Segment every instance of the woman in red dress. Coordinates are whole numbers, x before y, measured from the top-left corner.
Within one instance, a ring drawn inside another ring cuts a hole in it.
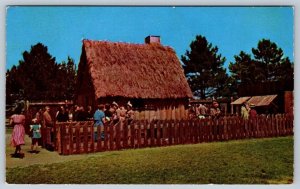
[[[18,157],[22,158],[24,157],[24,153],[21,153],[21,145],[24,145],[25,143],[24,139],[25,133],[24,125],[25,123],[25,116],[21,114],[22,110],[20,107],[16,108],[15,114],[11,116],[10,123],[10,124],[14,126],[11,139],[11,145],[13,145],[16,149],[15,148],[15,153],[11,156],[14,157]]]

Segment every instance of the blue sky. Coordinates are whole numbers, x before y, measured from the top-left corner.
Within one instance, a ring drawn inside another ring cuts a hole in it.
[[[196,35],[202,35],[206,37],[208,41],[214,45],[219,47],[219,53],[227,59],[224,66],[226,69],[230,61],[234,61],[234,55],[238,55],[242,50],[251,54],[251,48],[257,47],[258,41],[264,38],[269,39],[274,42],[283,49],[284,54],[294,61],[293,51],[294,47],[294,13],[292,7],[173,7],[169,6],[165,7],[123,7],[101,6],[103,7],[83,6],[12,6],[7,9],[6,24],[6,68],[9,69],[14,65],[18,65],[19,60],[22,60],[22,54],[25,50],[29,51],[32,46],[40,42],[48,47],[48,52],[60,63],[65,60],[69,56],[75,60],[76,64],[79,63],[81,53],[82,39],[118,41],[134,43],[144,43],[144,38],[149,35],[157,35],[161,36],[161,41],[163,45],[171,46],[176,52],[179,58],[189,49],[189,45]]]

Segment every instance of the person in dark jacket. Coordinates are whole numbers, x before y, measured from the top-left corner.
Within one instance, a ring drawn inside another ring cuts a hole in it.
[[[69,118],[68,117],[68,113],[65,109],[64,106],[61,106],[59,110],[56,115],[56,121],[59,122],[67,122]]]

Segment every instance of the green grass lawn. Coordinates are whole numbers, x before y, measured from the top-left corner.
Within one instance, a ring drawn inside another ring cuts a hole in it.
[[[26,184],[43,183],[65,184],[70,183],[76,184],[80,183],[91,184],[206,184],[210,183],[221,184],[285,184],[293,182],[293,137],[281,137],[279,138],[256,139],[224,142],[205,143],[190,145],[182,145],[166,147],[106,152],[84,155],[60,156],[55,152],[40,151],[42,153],[15,160],[7,156],[6,181],[9,183],[22,183]],[[10,161],[19,162],[18,167]],[[34,163],[30,162],[31,158],[36,158]],[[47,156],[48,160],[44,160]]]

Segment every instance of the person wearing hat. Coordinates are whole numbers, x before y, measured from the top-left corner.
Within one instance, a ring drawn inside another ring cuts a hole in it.
[[[217,118],[221,115],[221,111],[220,111],[218,102],[214,101],[213,100],[212,107],[210,109],[210,116],[213,118]]]
[[[41,125],[36,121],[39,121],[35,118],[31,121],[34,123],[30,125],[30,132],[32,132],[32,138],[31,149],[31,153],[38,153],[37,149],[38,147],[38,141],[41,137]],[[34,148],[35,146],[35,150]]]
[[[244,120],[248,120],[249,118],[249,113],[250,109],[248,103],[245,102],[245,104],[244,102],[241,108],[241,116]]]
[[[251,119],[255,119],[257,116],[257,111],[255,109],[255,105],[254,104],[250,104],[249,118]]]
[[[119,117],[117,113],[117,112],[119,108],[118,104],[114,101],[113,102],[111,105],[110,111],[112,120],[113,122],[113,124],[115,124],[119,122]]]
[[[132,103],[131,105],[130,100],[127,104],[127,106],[126,117],[125,115],[127,122],[128,120],[128,124],[130,124],[133,119],[134,115],[134,111],[132,109]]]

